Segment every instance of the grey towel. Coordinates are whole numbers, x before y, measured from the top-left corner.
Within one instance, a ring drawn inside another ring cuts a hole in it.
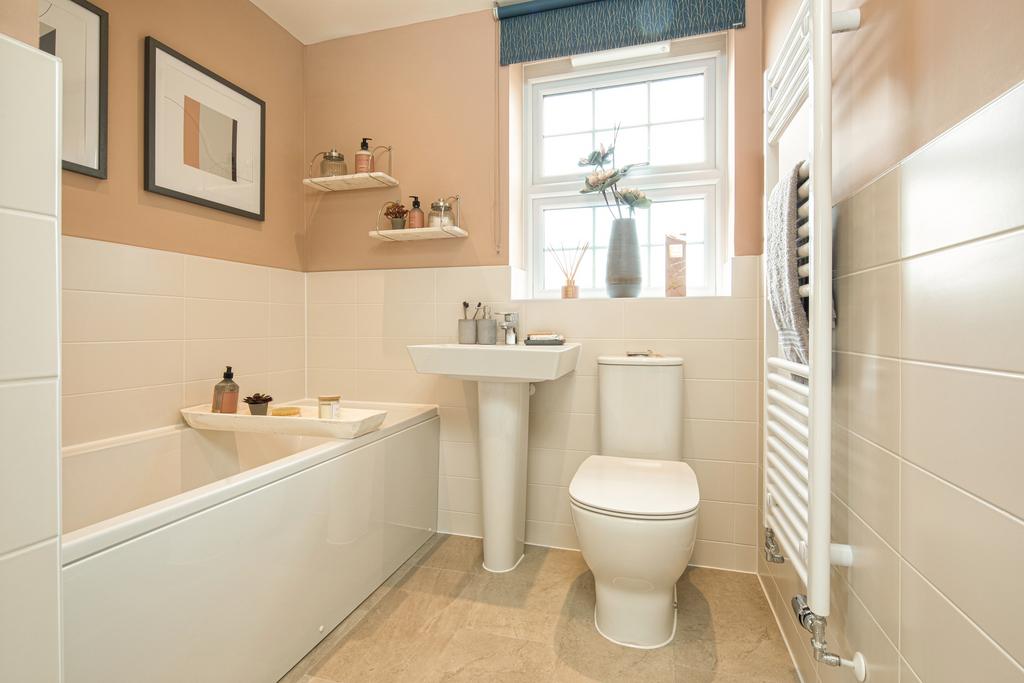
[[[788,360],[804,364],[808,364],[808,338],[809,332],[808,317],[799,293],[798,260],[798,222],[797,218],[799,175],[800,162],[771,191],[767,207],[766,244],[767,294],[774,322],[778,332],[779,343],[783,356]]]

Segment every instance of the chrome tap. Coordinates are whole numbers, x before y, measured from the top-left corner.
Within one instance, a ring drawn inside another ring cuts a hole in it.
[[[504,313],[498,313],[499,319],[499,327],[505,331],[505,345],[516,345],[518,342],[518,330],[519,320],[518,313],[514,312],[506,312]]]

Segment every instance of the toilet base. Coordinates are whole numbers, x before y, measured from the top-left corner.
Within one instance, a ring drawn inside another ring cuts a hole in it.
[[[675,636],[677,625],[677,598],[674,584],[669,595],[650,593],[640,595],[631,591],[618,591],[614,587],[603,590],[598,585],[594,616],[595,628],[601,636],[615,644],[636,649],[658,649],[671,643]]]

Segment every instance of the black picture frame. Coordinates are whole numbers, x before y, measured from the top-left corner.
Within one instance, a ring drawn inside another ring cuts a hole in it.
[[[264,101],[151,36],[146,36],[145,45],[144,166],[144,190],[236,215],[261,221],[265,221],[266,122],[266,105]],[[260,109],[260,155],[259,212],[253,212],[158,185],[155,181],[156,169],[156,50],[161,51],[257,104]]]
[[[101,179],[107,179],[107,136],[108,114],[108,66],[109,16],[108,12],[86,0],[68,0],[74,4],[96,15],[99,20],[99,46],[98,101],[97,168],[62,159],[62,169]]]

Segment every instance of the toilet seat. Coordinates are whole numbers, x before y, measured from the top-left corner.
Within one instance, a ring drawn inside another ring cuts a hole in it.
[[[693,516],[699,505],[699,488],[695,474],[690,466],[683,462],[595,455],[587,458],[577,471],[569,486],[569,495],[572,503],[584,509],[600,514],[631,519],[656,520],[672,520]]]

